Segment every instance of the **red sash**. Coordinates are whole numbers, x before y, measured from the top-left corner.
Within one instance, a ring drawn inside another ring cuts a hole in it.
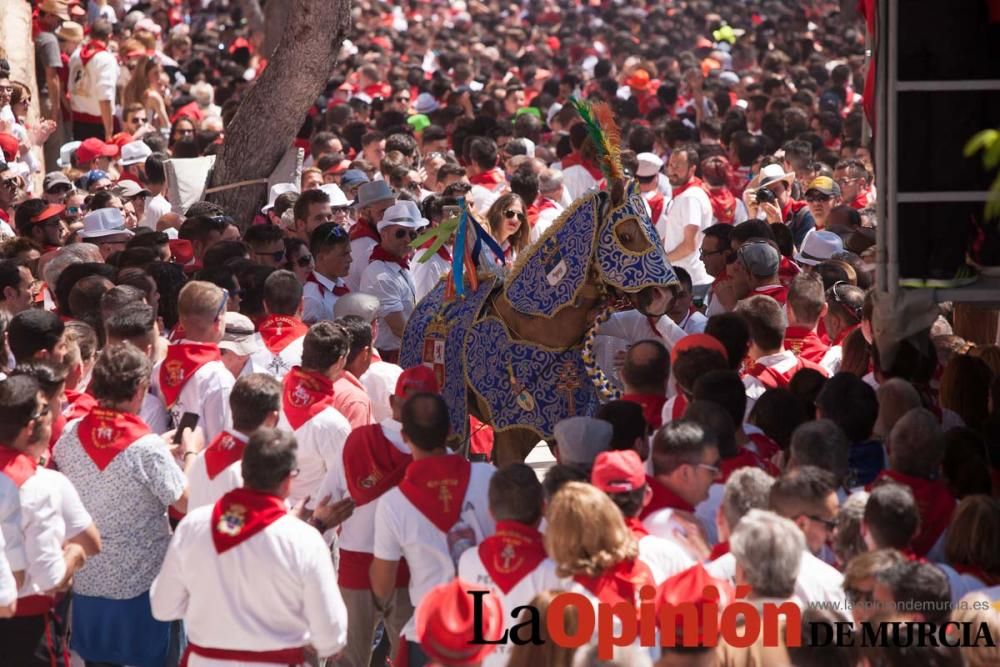
[[[676,200],[683,192],[692,187],[700,187],[704,189],[703,183],[701,179],[697,177],[692,177],[690,180],[681,186],[674,187],[672,190],[672,198]]]
[[[866,190],[862,190],[849,204],[849,206],[857,210],[863,209],[867,207],[869,203],[868,198],[868,193]]]
[[[211,361],[221,361],[221,354],[217,345],[205,343],[176,343],[168,347],[167,353],[159,371],[160,389],[168,408],[174,405],[186,383],[202,366]]]
[[[785,256],[781,256],[779,263],[778,277],[779,277],[780,284],[787,288],[790,287],[792,281],[802,270],[791,260]]]
[[[441,531],[447,533],[458,521],[470,478],[471,464],[457,453],[411,461],[398,487],[404,496],[430,521]]]
[[[752,452],[760,461],[764,463],[763,469],[771,474],[777,475],[771,472],[774,466],[770,462],[774,455],[781,451],[780,446],[771,438],[763,433],[754,433],[748,435],[748,439],[756,447],[756,452]]]
[[[581,154],[577,151],[573,151],[572,153],[564,157],[561,162],[561,168],[564,173],[570,166],[582,166],[596,181],[600,181],[604,178],[603,173],[597,165],[591,162],[584,160]]]
[[[724,542],[720,542],[713,546],[708,557],[707,561],[713,561],[730,552],[728,540]]]
[[[305,651],[303,647],[266,651],[250,651],[231,649],[224,649],[203,647],[189,642],[180,663],[180,667],[188,667],[190,654],[192,654],[211,659],[238,661],[253,663],[260,663],[298,665],[306,663],[307,659]]]
[[[278,354],[292,342],[305,335],[308,331],[308,327],[297,318],[292,316],[271,314],[265,317],[260,323],[259,332],[267,349],[273,354]]]
[[[351,229],[349,235],[349,240],[352,241],[364,238],[368,238],[380,243],[381,239],[378,233],[370,226],[368,222],[359,219]]]
[[[91,59],[99,53],[107,50],[107,46],[102,42],[95,40],[90,40],[82,46],[80,50],[80,56],[82,65],[86,67]]]
[[[150,429],[138,415],[119,412],[100,407],[96,407],[79,422],[77,434],[84,450],[101,472],[108,467],[115,457],[140,438],[150,433]]]
[[[753,290],[754,295],[764,295],[769,296],[783,306],[787,300],[788,289],[779,283],[778,285],[770,285],[758,287]]]
[[[694,512],[694,507],[682,499],[660,482],[654,477],[647,475],[646,481],[652,491],[652,497],[649,503],[642,511],[639,518],[644,519],[651,514],[657,511],[669,508],[689,512]]]
[[[650,219],[654,224],[659,220],[664,208],[665,202],[664,195],[657,190],[654,195],[646,200],[650,207],[651,212],[650,215]]]
[[[343,452],[343,463],[349,493],[359,507],[375,500],[392,488],[400,483],[412,458],[410,454],[400,451],[385,435],[380,425],[372,424],[354,429],[346,439]]]
[[[276,495],[246,488],[237,488],[225,494],[214,506],[211,517],[211,534],[216,551],[220,554],[240,544],[288,513],[283,499]]]
[[[637,559],[630,559],[619,562],[595,578],[584,575],[576,575],[572,579],[583,586],[602,602],[609,604],[626,603],[635,606],[641,588],[646,585],[654,586],[654,581],[648,566]]]
[[[37,462],[30,457],[6,445],[0,445],[0,472],[8,477],[19,488],[32,476],[34,475],[37,469]]]
[[[232,433],[224,430],[219,434],[205,450],[204,457],[207,475],[211,481],[216,478],[220,473],[231,465],[241,460],[247,441]]]
[[[283,380],[282,403],[283,411],[293,430],[296,430],[320,412],[333,404],[333,384],[330,379],[316,372],[305,370],[296,365],[288,372]]]
[[[506,183],[506,178],[503,171],[496,167],[492,169],[478,174],[469,178],[470,184],[482,186],[490,190],[495,190],[500,185]]]
[[[515,521],[498,521],[494,535],[485,539],[478,547],[478,553],[485,569],[502,593],[507,594],[526,576],[536,569],[547,556],[543,543],[542,534],[534,528]]]
[[[819,338],[815,331],[798,326],[789,326],[785,333],[785,348],[792,352],[797,356],[818,364],[829,349]]]
[[[67,421],[71,421],[83,417],[97,406],[97,401],[89,393],[70,390],[65,392],[68,404],[63,413]]]
[[[641,406],[643,411],[643,415],[648,425],[654,429],[659,429],[662,425],[662,412],[663,406],[666,401],[666,396],[653,394],[623,394],[621,400],[633,402]]]
[[[632,533],[634,537],[638,540],[650,534],[642,522],[638,517],[625,517],[625,521],[626,525]]]
[[[370,262],[383,261],[397,264],[404,270],[409,269],[409,262],[407,258],[399,257],[388,252],[379,243],[373,250],[370,256]]]
[[[883,470],[872,484],[872,487],[887,479],[906,486],[910,488],[917,503],[921,519],[919,532],[912,541],[913,550],[919,558],[926,556],[950,523],[955,506],[955,500],[945,485],[941,482],[914,477],[890,470]]]

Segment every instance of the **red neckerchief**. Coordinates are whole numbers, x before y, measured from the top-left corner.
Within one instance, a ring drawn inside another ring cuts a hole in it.
[[[651,514],[657,511],[669,508],[689,512],[694,512],[694,507],[678,496],[654,477],[647,475],[646,481],[652,491],[652,497],[649,503],[642,511],[639,518],[644,519]]]
[[[491,190],[502,184],[506,184],[506,178],[504,172],[498,167],[480,173],[474,176],[469,177],[470,184],[475,185],[479,185]]]
[[[116,456],[142,437],[150,433],[150,429],[138,415],[120,412],[96,406],[90,413],[81,419],[77,428],[77,435],[84,450],[100,471],[107,468]]]
[[[708,557],[707,561],[713,561],[730,552],[728,540],[724,542],[720,542],[713,546]]]
[[[418,510],[441,531],[447,533],[458,521],[470,477],[471,463],[458,454],[449,454],[440,456],[433,456],[411,462],[407,468],[403,478],[399,485],[399,489]]]
[[[778,278],[782,286],[789,287],[792,281],[801,271],[800,267],[788,258],[782,255],[779,262]]]
[[[784,305],[787,300],[788,289],[784,286],[780,284],[775,285],[767,285],[758,287],[753,290],[754,293],[769,296],[779,303],[780,305]]]
[[[597,165],[589,161],[585,161],[579,151],[572,151],[569,155],[565,156],[561,162],[561,167],[564,172],[571,166],[580,166],[587,170],[590,175],[597,181],[603,180],[603,173]]]
[[[842,346],[846,337],[852,333],[856,329],[860,326],[860,324],[856,324],[845,328],[838,333],[831,343],[830,347]]]
[[[757,378],[767,389],[786,388],[796,373],[804,368],[808,368],[818,371],[825,377],[829,375],[826,370],[817,364],[800,357],[796,357],[796,363],[788,371],[780,372],[756,362],[749,364],[745,374]]]
[[[782,207],[781,211],[783,220],[787,222],[802,209],[807,207],[807,202],[789,199],[786,205]]]
[[[330,290],[316,278],[315,272],[311,272],[305,282],[316,284],[322,298],[328,290],[332,292],[332,294],[339,297],[349,293],[349,288],[345,285],[337,284],[335,283],[332,291]]]
[[[241,460],[247,441],[234,433],[224,430],[218,434],[205,450],[204,457],[207,475],[211,481],[216,478],[220,473],[231,465]]]
[[[84,416],[97,406],[97,401],[89,393],[72,390],[66,390],[65,393],[68,405],[63,413],[67,421],[71,421],[80,418]]]
[[[682,419],[686,410],[688,405],[688,401],[684,393],[678,392],[674,398],[671,410],[671,421],[676,421]]]
[[[861,190],[858,194],[848,205],[855,209],[860,210],[865,208],[869,205],[868,193],[866,190]]]
[[[266,348],[273,354],[278,354],[292,342],[305,335],[309,328],[297,318],[293,316],[271,314],[266,316],[259,324],[259,332]]]
[[[364,238],[369,238],[379,243],[381,242],[381,238],[375,229],[366,221],[359,219],[351,229],[349,235],[349,240],[352,241]]]
[[[373,250],[370,256],[370,262],[378,261],[382,261],[391,263],[395,263],[405,270],[409,270],[409,260],[403,257],[399,257],[388,252],[379,243]]]
[[[785,333],[785,348],[792,352],[797,356],[804,358],[815,363],[819,363],[829,348],[819,338],[814,329],[798,326],[789,326]]]
[[[626,393],[621,396],[621,400],[633,402],[641,406],[643,411],[643,415],[648,425],[654,429],[659,429],[662,424],[662,408],[667,399],[666,396],[654,394],[646,394]]]
[[[349,493],[358,507],[374,501],[401,481],[412,458],[410,454],[402,452],[386,437],[380,424],[371,424],[353,430],[346,439],[343,452],[343,461],[345,476]]]
[[[333,404],[333,382],[322,374],[295,366],[286,375],[282,383],[282,405],[283,411],[293,430],[296,430],[320,412]]]
[[[736,205],[736,199],[731,190],[727,187],[723,186],[706,188],[712,207],[713,215],[718,222],[723,223],[731,223],[734,221]]]
[[[81,47],[80,52],[81,64],[86,67],[92,58],[99,53],[107,50],[107,45],[100,41],[91,39]]]
[[[611,605],[619,603],[635,605],[641,588],[646,585],[655,585],[649,568],[638,559],[628,559],[619,562],[596,577],[592,577],[580,574],[573,577],[574,581],[580,584],[595,596],[601,602]]]
[[[452,256],[446,244],[442,244],[436,252],[436,255],[449,264],[452,262]],[[429,239],[419,247],[423,250],[428,250],[433,244],[435,239]]]
[[[919,532],[912,541],[913,550],[917,556],[924,557],[935,544],[950,522],[956,502],[943,482],[914,477],[893,470],[882,470],[869,488],[874,487],[884,480],[888,479],[910,488],[917,503],[921,519]]]
[[[646,200],[651,209],[650,220],[655,224],[660,219],[665,205],[665,199],[662,193],[655,191],[653,196],[647,199]]]
[[[625,521],[626,525],[632,533],[634,537],[638,540],[650,534],[642,522],[638,517],[625,517]]]
[[[9,478],[19,489],[37,470],[37,462],[30,457],[6,445],[0,445],[0,472]]]
[[[547,556],[543,543],[542,534],[534,528],[515,521],[497,521],[495,534],[487,538],[478,545],[478,553],[485,569],[502,593],[507,594],[526,576],[536,569]]]
[[[160,389],[167,407],[172,407],[176,402],[187,381],[191,379],[202,366],[212,361],[221,361],[221,354],[217,345],[208,343],[176,343],[169,346],[164,360],[159,371]]]
[[[683,193],[690,188],[695,187],[700,187],[704,189],[702,180],[697,177],[692,177],[691,179],[681,186],[673,188],[672,193],[672,198],[676,199]]]
[[[225,494],[214,506],[211,516],[211,534],[216,551],[220,554],[234,547],[263,530],[277,520],[287,515],[287,509],[281,497],[268,493],[245,488],[237,488]]]

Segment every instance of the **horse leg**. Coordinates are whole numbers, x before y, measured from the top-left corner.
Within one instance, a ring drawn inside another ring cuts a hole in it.
[[[537,434],[529,429],[517,428],[494,434],[494,463],[498,467],[511,463],[522,463],[528,455],[540,440]]]

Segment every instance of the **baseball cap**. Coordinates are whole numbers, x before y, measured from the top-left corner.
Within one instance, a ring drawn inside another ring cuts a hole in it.
[[[675,363],[678,355],[684,351],[696,348],[700,348],[712,350],[719,352],[723,357],[728,360],[728,353],[723,343],[713,336],[702,333],[697,334],[690,334],[682,338],[675,344],[671,350],[671,366]]]
[[[433,370],[425,365],[419,365],[404,370],[397,379],[394,394],[397,398],[407,398],[410,394],[423,392],[430,393],[439,393],[439,388],[436,376]]]
[[[558,449],[560,462],[566,464],[575,464],[590,467],[600,453],[608,450],[614,430],[609,422],[585,416],[575,416],[559,421],[554,428],[554,436]]]
[[[636,172],[636,176],[641,177],[646,177],[655,176],[663,166],[663,161],[660,157],[653,153],[647,152],[637,154],[638,166]]]
[[[645,69],[636,69],[625,81],[626,85],[633,89],[645,91],[649,87],[650,83],[650,75]]]
[[[113,188],[113,192],[120,197],[129,200],[138,196],[148,196],[152,194],[149,190],[143,187],[135,181],[130,179],[125,179],[119,181]]]
[[[356,169],[349,169],[343,173],[341,180],[341,185],[344,187],[349,187],[370,182],[368,178],[363,171]]]
[[[72,163],[72,157],[83,142],[77,141],[71,141],[61,146],[60,151],[60,155],[57,161],[57,166],[64,168],[70,167]]]
[[[632,450],[615,450],[602,452],[595,458],[591,476],[591,482],[593,486],[607,493],[624,493],[633,491],[644,487],[646,483],[644,466],[637,453]]]
[[[64,212],[66,206],[58,204],[50,204],[29,220],[33,223],[40,223],[48,220]]]
[[[7,133],[0,133],[0,150],[2,150],[5,161],[9,163],[14,161],[17,159],[19,151],[19,141],[14,135]]]
[[[114,157],[118,155],[119,149],[118,145],[106,143],[98,138],[91,137],[83,141],[76,150],[77,162],[82,166],[99,157]]]
[[[481,601],[476,601],[468,592],[474,585],[455,578],[451,582],[434,587],[420,602],[415,613],[416,634],[421,647],[433,662],[456,667],[478,665],[495,649],[504,627],[502,603],[499,595],[484,595]],[[473,641],[481,636],[486,642]]]
[[[252,321],[244,315],[234,311],[227,311],[224,318],[225,328],[222,340],[217,344],[220,349],[227,350],[242,356],[249,356],[263,349],[262,343],[254,328]]]
[[[73,188],[73,184],[66,175],[58,171],[46,173],[43,183],[43,191],[47,193],[52,191],[59,186],[64,186],[67,190]]]
[[[657,614],[666,606],[672,609],[691,604],[697,611],[696,617],[698,633],[698,643],[704,645],[715,639],[715,635],[708,637],[706,628],[718,628],[718,619],[706,620],[706,613],[718,614],[719,610],[734,599],[734,593],[729,582],[715,579],[708,572],[700,562],[664,580],[658,588],[655,604]],[[687,625],[686,621],[676,625],[676,635],[678,642],[682,641]],[[718,599],[706,595],[706,589],[713,585],[719,594]]]
[[[132,141],[122,146],[120,163],[124,166],[128,166],[145,162],[148,157],[152,155],[152,151],[148,145],[142,141]]]
[[[422,113],[414,114],[408,117],[406,123],[413,128],[413,131],[418,133],[424,130],[432,124],[428,116]]]
[[[834,197],[839,197],[841,193],[840,187],[833,179],[828,176],[818,176],[810,182],[804,194],[808,196],[810,192],[817,192],[823,195]]]
[[[766,241],[749,241],[738,247],[737,256],[749,273],[757,277],[771,276],[777,273],[780,263],[780,252]]]

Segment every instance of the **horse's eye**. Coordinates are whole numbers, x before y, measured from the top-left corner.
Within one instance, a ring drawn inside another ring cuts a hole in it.
[[[621,234],[621,241],[626,244],[630,243],[634,240],[632,234],[626,232]]]

